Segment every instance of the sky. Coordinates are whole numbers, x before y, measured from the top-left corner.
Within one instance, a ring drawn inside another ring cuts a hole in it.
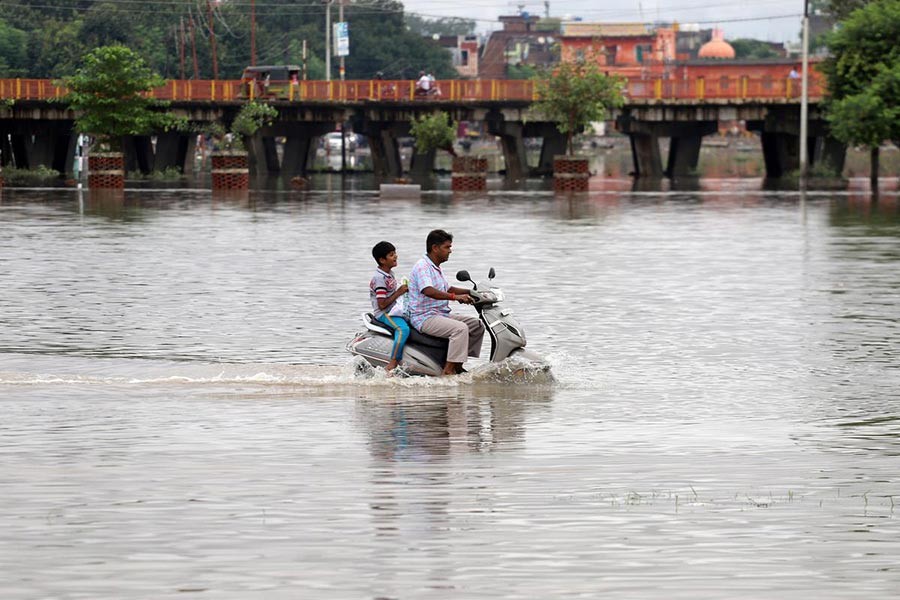
[[[776,42],[798,41],[803,9],[803,0],[733,0],[622,0],[608,3],[595,0],[549,0],[549,16],[558,18],[579,17],[585,21],[616,22],[650,22],[659,20],[676,21],[683,24],[698,23],[702,29],[717,27],[723,30],[726,40],[747,37]],[[544,16],[546,8],[543,0],[455,0],[451,2],[444,0],[402,0],[406,11],[431,18],[452,16],[476,19],[479,33],[502,28],[496,17],[501,15],[513,15],[522,10],[530,14]]]

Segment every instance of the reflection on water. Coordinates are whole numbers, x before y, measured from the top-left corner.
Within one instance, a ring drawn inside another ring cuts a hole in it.
[[[900,585],[897,457],[900,452],[900,295],[897,193],[888,186],[876,203],[858,190],[807,193],[763,191],[757,182],[703,180],[658,191],[634,190],[628,179],[596,180],[589,196],[555,196],[540,186],[473,196],[429,192],[416,199],[380,198],[369,180],[315,176],[310,191],[281,186],[228,197],[197,190],[127,190],[117,197],[71,191],[4,190],[0,203],[0,501],[0,596],[14,598],[168,598],[193,593],[223,598],[272,597],[359,598],[519,598],[617,595],[632,598],[892,597]],[[367,307],[372,243],[390,238],[406,273],[423,251],[424,234],[438,226],[456,234],[448,269],[483,274],[492,266],[533,350],[549,358],[557,384],[509,384],[470,375],[440,380],[357,378],[344,348]]]
[[[524,439],[526,421],[534,421],[552,398],[554,388],[542,386],[481,385],[476,388],[459,393],[453,389],[451,394],[438,394],[423,400],[413,395],[402,395],[386,400],[381,393],[357,400],[357,419],[367,429],[370,439],[369,444],[373,457],[385,461],[427,461],[438,460],[454,452],[491,452],[513,448]]]

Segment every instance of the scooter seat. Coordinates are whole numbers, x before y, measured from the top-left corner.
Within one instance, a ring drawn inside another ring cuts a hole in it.
[[[446,349],[449,343],[447,338],[442,338],[429,335],[421,332],[410,326],[410,336],[407,342],[441,349]],[[368,329],[381,333],[391,335],[388,327],[377,320],[371,312],[364,315],[364,321]]]
[[[441,338],[423,333],[410,326],[410,334],[409,343],[415,343],[413,344],[428,346],[441,349],[446,349],[448,345],[449,341],[447,338]]]

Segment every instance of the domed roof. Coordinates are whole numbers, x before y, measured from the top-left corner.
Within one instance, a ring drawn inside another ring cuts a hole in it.
[[[731,59],[735,58],[735,50],[729,43],[724,40],[723,32],[718,29],[714,29],[712,39],[700,48],[698,54],[699,58]]]

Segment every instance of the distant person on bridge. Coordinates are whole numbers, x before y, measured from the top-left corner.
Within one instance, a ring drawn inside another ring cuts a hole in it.
[[[429,69],[427,76],[429,80],[430,85],[431,95],[437,97],[441,97],[441,92],[438,86],[437,86],[435,78],[431,71]]]
[[[791,96],[795,96],[799,95],[800,91],[800,87],[797,82],[800,78],[800,74],[795,67],[792,67],[788,75],[790,88],[789,89]]]
[[[416,83],[415,96],[427,96],[431,94],[432,85],[432,81],[426,73],[425,71],[420,71],[419,78]]]

